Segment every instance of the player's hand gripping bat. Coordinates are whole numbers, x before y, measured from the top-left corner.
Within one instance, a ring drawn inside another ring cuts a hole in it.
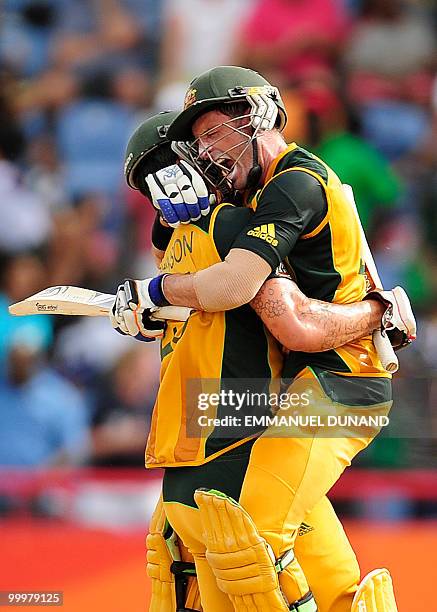
[[[43,290],[19,302],[9,306],[9,313],[20,316],[35,314],[78,315],[93,316],[108,316],[115,300],[115,295],[103,293],[88,289],[71,286],[55,286]],[[186,321],[191,313],[191,308],[176,306],[166,306],[157,309],[153,314],[153,319],[161,320]]]

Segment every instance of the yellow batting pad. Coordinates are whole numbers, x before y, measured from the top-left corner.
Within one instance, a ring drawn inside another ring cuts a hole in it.
[[[176,608],[174,577],[170,570],[172,559],[164,538],[163,533],[166,523],[164,508],[161,499],[160,499],[152,516],[149,528],[149,533],[146,539],[147,555],[147,575],[151,578],[152,588],[152,593],[149,612],[174,612]]]
[[[365,576],[359,586],[352,603],[351,612],[397,612],[397,606],[394,593],[392,580],[389,572],[386,568],[374,570]]]
[[[206,549],[206,558],[216,578],[218,587],[230,597],[236,611],[243,610],[249,612],[260,610],[279,611],[288,611],[289,609],[280,589],[278,579],[273,560],[269,553],[265,540],[260,536],[252,519],[236,501],[218,491],[196,490],[194,497],[200,512]]]

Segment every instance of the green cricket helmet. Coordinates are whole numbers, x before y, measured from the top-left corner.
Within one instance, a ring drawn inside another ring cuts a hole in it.
[[[220,66],[207,71],[192,81],[185,97],[184,110],[179,113],[168,130],[168,136],[172,143],[173,150],[181,157],[196,167],[211,184],[215,188],[223,192],[235,189],[231,176],[235,167],[248,150],[252,149],[252,166],[247,175],[244,189],[252,189],[258,186],[262,175],[262,169],[258,160],[257,136],[264,131],[284,128],[287,118],[286,111],[278,89],[274,87],[258,73],[250,69],[232,66]],[[192,132],[193,123],[202,115],[224,104],[229,104],[232,109],[228,119],[220,125],[227,126],[232,132],[240,134],[241,140],[223,151],[213,153],[214,149],[224,137],[223,133],[204,150],[201,140],[216,128],[211,128],[194,140]],[[235,103],[243,103],[241,112],[235,110]]]
[[[261,95],[264,101],[272,101],[276,108],[275,117],[272,127],[277,127],[280,131],[285,127],[287,119],[286,110],[278,89],[272,85],[256,71],[246,68],[234,66],[220,66],[209,70],[192,80],[185,96],[184,108],[176,117],[170,127],[168,133],[169,139],[173,141],[191,141],[193,137],[191,130],[194,121],[203,114],[217,106],[227,102],[247,101],[250,105],[252,117],[262,120],[265,113],[264,103],[258,104]]]
[[[130,138],[126,150],[124,168],[124,175],[129,186],[135,189],[139,188],[136,172],[140,163],[148,155],[157,149],[157,148],[170,142],[167,136],[169,126],[179,113],[176,111],[163,111],[145,120],[134,132]]]

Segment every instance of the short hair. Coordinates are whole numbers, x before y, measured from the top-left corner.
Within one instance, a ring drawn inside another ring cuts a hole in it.
[[[247,115],[251,113],[251,108],[248,102],[244,101],[233,101],[231,102],[224,102],[214,107],[214,111],[215,110],[222,113],[227,116],[232,117],[239,117]]]
[[[252,110],[250,104],[244,100],[242,101],[237,101],[225,102],[221,103],[214,107],[214,110],[216,110],[231,118],[243,117],[251,114]],[[278,113],[275,124],[275,127],[278,128],[280,123],[280,114]]]
[[[141,193],[149,199],[151,200],[152,198],[149,188],[145,180],[146,176],[152,173],[154,173],[168,166],[175,164],[178,160],[177,154],[172,151],[170,142],[161,144],[148,154],[146,154],[143,160],[138,165],[134,172],[133,181],[138,187]]]

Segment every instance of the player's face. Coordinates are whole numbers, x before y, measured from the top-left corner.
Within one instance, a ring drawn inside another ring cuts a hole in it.
[[[253,131],[250,124],[250,114],[235,118],[233,118],[218,111],[210,111],[201,116],[193,125],[194,144],[197,148],[198,157],[203,163],[212,164],[219,168],[225,181],[231,184],[234,190],[243,190],[246,186],[248,174],[253,164],[253,155],[251,146],[251,136]]]

